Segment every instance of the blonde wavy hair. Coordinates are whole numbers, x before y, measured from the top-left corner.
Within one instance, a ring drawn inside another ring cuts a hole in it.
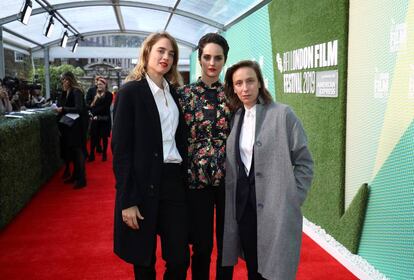
[[[141,48],[139,56],[139,61],[138,63],[125,79],[125,82],[136,80],[140,80],[145,78],[147,64],[148,64],[149,55],[153,47],[160,39],[164,38],[168,39],[171,43],[174,53],[173,63],[170,70],[163,76],[173,85],[178,86],[182,84],[182,79],[180,74],[178,71],[178,63],[179,51],[178,46],[176,41],[169,33],[165,32],[157,32],[149,35],[144,41]]]

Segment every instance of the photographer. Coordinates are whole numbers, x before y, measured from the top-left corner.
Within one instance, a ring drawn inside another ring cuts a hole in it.
[[[3,86],[5,89],[9,99],[12,106],[12,111],[20,111],[21,107],[21,99],[19,89],[19,83],[20,83],[18,79],[7,76],[3,79]]]
[[[28,108],[40,108],[44,107],[45,104],[46,106],[46,100],[41,94],[41,86],[39,85],[35,85],[31,87],[30,92],[29,99],[25,106]]]
[[[3,81],[3,85],[6,89],[13,109],[13,111],[17,111],[24,110],[27,108],[37,108],[46,107],[47,101],[41,94],[41,85],[36,83],[29,82],[24,80],[19,80],[18,78],[14,78],[6,76]]]
[[[12,111],[12,106],[8,96],[7,90],[3,85],[1,79],[0,82],[0,115],[6,114]]]

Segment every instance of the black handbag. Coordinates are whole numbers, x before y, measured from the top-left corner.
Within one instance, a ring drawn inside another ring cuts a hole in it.
[[[75,120],[65,115],[64,115],[60,118],[59,123],[61,123],[69,127],[72,127],[74,125],[75,121]]]

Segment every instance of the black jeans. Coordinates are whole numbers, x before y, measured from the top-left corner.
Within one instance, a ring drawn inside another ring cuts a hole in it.
[[[222,256],[224,217],[224,213],[225,191],[224,184],[217,187],[212,186],[202,189],[192,189],[188,192],[190,224],[190,240],[193,250],[191,267],[193,280],[210,280],[210,264],[213,245],[214,217],[214,207],[216,210],[216,229],[217,251],[216,279],[232,279],[233,271],[233,267],[221,267]]]

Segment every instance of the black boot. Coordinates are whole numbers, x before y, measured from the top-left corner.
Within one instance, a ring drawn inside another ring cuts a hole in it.
[[[70,184],[75,183],[76,179],[74,175],[71,176],[67,178],[63,181],[65,185],[66,184]]]
[[[70,176],[71,178],[71,174],[70,170],[69,165],[66,165],[64,171],[62,175],[62,179],[65,180],[69,178]]]
[[[107,161],[107,157],[106,153],[103,153],[102,158],[103,163],[105,161]]]
[[[95,160],[95,156],[94,153],[91,152],[88,159],[88,162],[91,162]]]
[[[83,179],[77,180],[74,185],[74,189],[78,189],[86,187],[86,180],[84,177]]]

